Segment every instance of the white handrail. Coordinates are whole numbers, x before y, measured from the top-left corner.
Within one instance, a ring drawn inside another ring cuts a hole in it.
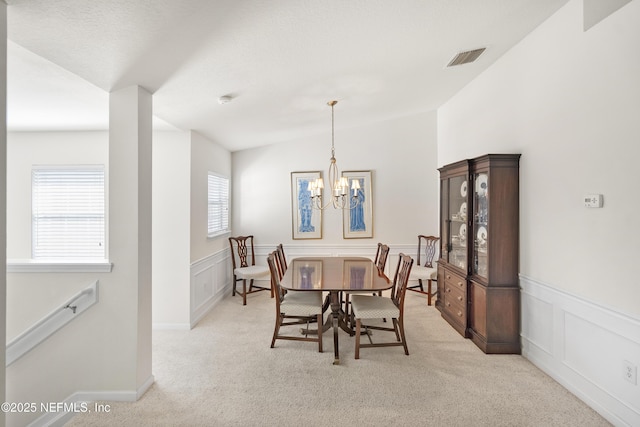
[[[54,310],[21,334],[8,343],[6,349],[6,366],[10,365],[49,337],[98,301],[98,279],[91,284],[91,285],[74,295],[58,308]]]

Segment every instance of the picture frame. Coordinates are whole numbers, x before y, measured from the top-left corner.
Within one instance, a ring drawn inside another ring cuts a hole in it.
[[[370,171],[343,171],[342,176],[347,178],[349,185],[351,201],[353,196],[353,191],[356,191],[356,196],[358,200],[358,204],[353,207],[343,209],[343,238],[347,239],[368,238],[373,238],[373,233],[372,172]],[[354,179],[359,181],[360,188],[356,190],[351,190]]]
[[[313,209],[311,203],[311,195],[308,189],[308,183],[322,176],[320,171],[306,171],[302,172],[291,172],[292,221],[292,237],[294,240],[305,239],[322,239],[322,210],[318,209]]]

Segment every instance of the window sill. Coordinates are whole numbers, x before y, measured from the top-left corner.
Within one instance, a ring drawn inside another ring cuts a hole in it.
[[[24,260],[9,259],[7,262],[7,273],[80,273],[93,272],[108,273],[112,271],[113,264],[106,260],[75,260],[45,261],[28,259]]]
[[[222,231],[214,233],[208,234],[207,238],[210,239],[216,238],[231,234],[231,230],[224,230],[226,231]]]

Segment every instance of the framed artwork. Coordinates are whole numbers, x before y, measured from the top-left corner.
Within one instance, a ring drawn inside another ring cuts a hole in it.
[[[373,238],[372,185],[372,175],[371,171],[343,171],[342,176],[347,178],[349,185],[351,198],[355,197],[358,202],[355,206],[350,207],[343,210],[343,236],[345,239],[356,238]],[[352,189],[354,180],[358,182],[360,188]]]
[[[312,208],[311,199],[311,195],[308,189],[309,182],[321,177],[321,172],[317,171],[309,172],[291,172],[291,179],[292,211],[292,239],[322,239],[322,210]]]

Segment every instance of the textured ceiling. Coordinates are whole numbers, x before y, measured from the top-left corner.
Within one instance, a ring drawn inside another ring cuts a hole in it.
[[[569,0],[256,0],[8,0],[8,125],[10,130],[107,129],[108,119],[108,92],[131,85],[140,85],[154,94],[154,114],[163,121],[183,130],[194,130],[233,151],[330,132],[330,109],[325,103],[336,98],[336,130],[437,108]],[[480,47],[488,47],[476,62],[452,68],[444,68],[457,52]],[[223,95],[232,95],[233,101],[221,106],[216,100]]]

